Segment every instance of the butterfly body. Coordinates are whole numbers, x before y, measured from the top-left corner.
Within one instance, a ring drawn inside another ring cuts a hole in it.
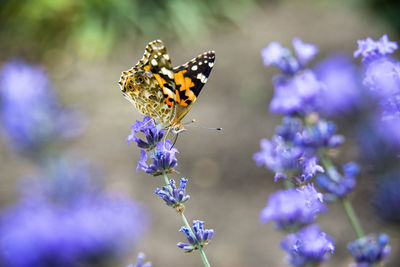
[[[207,52],[197,57],[183,65],[173,68],[170,59],[169,55],[162,41],[156,40],[148,44],[141,60],[131,69],[122,73],[119,83],[124,96],[134,105],[139,112],[152,118],[159,127],[166,128],[171,128],[176,132],[182,131],[184,127],[181,122],[184,116],[188,113],[200,92],[208,77],[214,64],[215,55],[214,51]]]

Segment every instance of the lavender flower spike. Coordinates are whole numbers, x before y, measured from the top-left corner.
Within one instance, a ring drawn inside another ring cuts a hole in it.
[[[162,138],[164,134],[164,131],[156,126],[152,120],[149,116],[145,116],[142,123],[142,121],[136,121],[136,123],[131,126],[131,133],[126,139],[128,143],[132,141],[137,143],[137,146],[143,149],[149,150],[153,149],[156,145]],[[142,132],[145,136],[146,140],[143,140],[137,137],[138,132]]]
[[[367,39],[363,40],[358,40],[358,48],[353,54],[355,58],[356,58],[361,55],[362,56],[364,61],[367,61],[379,58],[390,54],[394,52],[398,47],[397,43],[393,42],[388,39],[387,35],[383,35],[380,39],[379,41],[374,41],[372,38],[368,37]]]
[[[55,266],[60,267],[105,266],[122,258],[131,253],[143,233],[147,229],[148,215],[141,205],[128,199],[107,193],[81,169],[75,171],[72,167],[57,166],[56,172],[52,175],[31,181],[29,191],[23,189],[21,199],[15,204],[2,211],[0,222],[1,247],[0,254],[0,266],[17,267]]]
[[[145,255],[144,253],[140,252],[138,255],[137,259],[137,263],[134,265],[131,264],[126,267],[152,267],[152,263],[150,262],[148,262],[144,263]]]
[[[190,233],[190,229],[186,226],[183,226],[179,231],[179,232],[183,232],[186,234],[189,244],[187,244],[180,242],[176,245],[181,248],[186,252],[191,252],[194,250],[198,249],[198,245],[199,246],[203,247],[208,244],[212,237],[214,233],[214,230],[210,229],[204,229],[204,221],[194,220],[193,222],[193,226],[194,236]]]
[[[267,66],[274,65],[284,73],[290,75],[296,73],[300,68],[299,62],[294,58],[289,49],[285,48],[278,42],[271,42],[269,45],[261,50],[261,53],[263,60],[264,65]]]
[[[292,44],[299,61],[302,66],[305,66],[308,62],[309,61],[314,58],[314,57],[318,52],[318,48],[316,45],[309,43],[304,43],[301,39],[297,37],[293,39]]]
[[[294,266],[305,266],[310,263],[318,263],[326,260],[327,258],[326,252],[331,252],[333,255],[334,249],[334,242],[332,238],[328,236],[323,232],[321,232],[320,228],[316,225],[312,225],[302,229],[297,233],[293,234],[289,234],[281,243],[281,247],[289,254],[288,263]]]
[[[360,170],[357,164],[353,162],[351,162],[343,165],[343,170],[344,176],[338,175],[338,177],[334,179],[329,175],[318,175],[316,180],[317,184],[327,192],[326,196],[330,199],[333,200],[339,197],[344,197],[353,190],[356,184],[355,178],[358,174]]]
[[[317,192],[313,185],[309,184],[302,189],[301,188],[285,190],[281,190],[271,195],[270,195],[267,206],[260,212],[260,219],[262,223],[267,223],[274,220],[276,229],[287,229],[295,227],[302,226],[313,223],[316,217],[319,212],[325,212],[327,208],[323,201],[323,196],[321,193]]]
[[[28,65],[23,60],[7,62],[2,66],[0,74],[0,117],[2,129],[9,140],[9,144],[18,151],[31,152],[36,152],[42,150],[54,142],[68,139],[76,136],[82,132],[84,126],[76,111],[68,109],[62,108],[54,92],[50,81],[44,69],[39,66],[33,65]]]
[[[348,249],[357,263],[356,265],[352,265],[352,267],[367,267],[372,266],[377,263],[385,259],[389,254],[392,248],[388,245],[389,237],[385,234],[381,234],[378,236],[372,234],[367,236],[363,237],[348,244]]]
[[[150,157],[153,161],[153,163],[149,165],[147,163],[147,153],[143,150],[141,150],[141,158],[138,163],[137,172],[141,169],[145,172],[151,174],[155,176],[161,175],[163,172],[168,173],[173,173],[177,165],[177,160],[175,156],[176,153],[179,153],[177,149],[173,147],[172,142],[168,140],[165,142],[160,142],[156,144],[155,152],[149,152]]]
[[[180,178],[180,187],[178,188],[176,187],[175,182],[172,178],[169,183],[170,189],[168,186],[164,186],[162,189],[156,188],[155,193],[155,194],[159,196],[164,200],[167,205],[173,208],[175,208],[178,213],[182,213],[184,210],[184,205],[183,205],[188,199],[189,201],[190,196],[185,194],[186,182],[187,184],[188,180],[184,178]]]

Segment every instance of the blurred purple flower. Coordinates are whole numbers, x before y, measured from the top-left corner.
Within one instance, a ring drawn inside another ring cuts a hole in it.
[[[279,136],[283,138],[285,142],[293,142],[293,141],[297,135],[301,130],[303,126],[301,120],[297,118],[289,117],[284,117],[282,120],[282,125],[277,126],[275,129],[275,133]]]
[[[318,80],[325,84],[326,90],[321,91],[321,95],[318,99],[318,111],[327,116],[337,116],[350,113],[355,110],[360,103],[362,98],[361,91],[361,78],[352,60],[347,55],[341,54],[336,54],[329,57],[321,62],[316,66],[315,71]]]
[[[336,132],[336,124],[330,121],[319,120],[319,121],[310,127],[305,129],[300,133],[296,136],[295,141],[296,144],[304,147],[304,149],[311,149],[316,150],[320,148],[333,148],[342,145],[344,142],[344,136],[335,134]]]
[[[1,115],[3,129],[12,146],[18,150],[31,150],[32,152],[52,143],[53,141],[73,137],[82,132],[83,128],[82,120],[80,120],[76,111],[61,108],[55,96],[48,78],[44,70],[38,66],[31,66],[22,61],[12,61],[3,65],[0,75],[0,83]]]
[[[0,266],[23,267],[30,266],[51,267],[55,266],[62,267],[101,266],[125,256],[130,253],[133,247],[138,241],[146,227],[148,216],[144,209],[134,202],[128,199],[104,193],[93,183],[95,190],[90,186],[95,180],[88,180],[85,173],[82,177],[77,171],[74,176],[66,177],[51,176],[36,180],[37,184],[29,194],[21,196],[20,201],[2,212],[0,219],[0,233],[1,239]],[[63,188],[59,188],[62,184]]]
[[[141,150],[141,158],[138,163],[137,170],[136,168],[137,173],[141,168],[144,172],[151,174],[155,176],[161,175],[163,172],[168,173],[172,173],[177,166],[177,160],[175,156],[176,153],[180,153],[178,151],[168,139],[164,142],[160,142],[156,144],[155,152],[149,152],[151,160],[152,158],[153,163],[149,165],[147,163],[147,153],[143,150]]]
[[[334,175],[328,175],[332,173],[330,170],[327,175],[318,175],[316,181],[319,186],[327,192],[326,199],[330,199],[333,200],[337,197],[344,197],[354,189],[356,182],[355,177],[359,172],[359,168],[357,164],[350,162],[351,163],[344,164],[343,167],[344,176],[342,176],[335,170],[335,177],[331,177]]]
[[[299,61],[301,66],[305,66],[308,62],[309,61],[313,59],[318,52],[318,48],[316,45],[309,43],[304,43],[301,39],[296,37],[297,38],[294,38],[292,42],[294,50]]]
[[[370,235],[363,237],[348,244],[348,249],[352,255],[356,262],[356,265],[350,265],[353,267],[365,267],[376,266],[373,264],[376,264],[387,258],[392,248],[388,245],[389,237],[385,234],[379,234],[379,236],[373,235],[375,234],[370,234]]]
[[[366,67],[364,79],[363,84],[368,88],[377,96],[381,98],[391,97],[392,95],[400,92],[400,62],[395,62],[391,59],[385,57],[370,62]]]
[[[321,193],[317,192],[313,185],[309,184],[302,188],[283,190],[281,190],[269,196],[268,205],[260,212],[260,219],[262,223],[267,223],[274,220],[276,229],[288,229],[313,223],[318,213],[325,212],[327,208],[323,201],[323,196]]]
[[[400,174],[398,170],[397,171],[389,174],[385,177],[379,180],[379,181],[374,188],[373,196],[372,200],[372,204],[378,216],[388,222],[400,223]]]
[[[193,228],[194,236],[190,233],[190,229],[188,227],[184,226],[178,231],[180,232],[184,232],[186,235],[189,244],[187,244],[180,242],[176,245],[181,248],[186,252],[191,252],[194,250],[198,249],[198,245],[199,246],[203,247],[209,243],[214,233],[214,230],[210,229],[204,229],[204,221],[194,220],[193,223]]]
[[[323,84],[318,81],[313,71],[307,69],[302,72],[297,74],[289,79],[279,79],[275,81],[274,96],[270,104],[270,111],[276,113],[281,113],[286,115],[301,114],[308,114],[316,109],[317,100],[325,88]]]
[[[289,49],[282,47],[279,42],[271,42],[269,45],[261,50],[261,53],[264,65],[267,66],[273,65],[279,69],[285,74],[291,75],[297,72],[300,68],[298,61],[293,57]]]
[[[304,153],[304,149],[298,146],[294,146],[285,141],[281,136],[274,135],[271,141],[267,139],[261,139],[260,144],[261,150],[253,155],[253,160],[256,162],[257,166],[265,165],[269,169],[275,171],[275,181],[279,178],[285,178],[294,179],[294,181],[302,183],[307,181],[311,178],[318,172],[324,172],[323,168],[317,164],[317,158],[313,156],[309,156]],[[286,173],[291,173],[289,178]]]
[[[129,267],[152,267],[152,266],[151,262],[148,262],[144,263],[145,258],[145,254],[143,253],[139,253],[137,259],[137,263],[135,265],[131,265],[133,264],[126,266]]]
[[[375,127],[377,127],[377,130],[381,138],[383,138],[388,145],[397,149],[397,151],[400,147],[400,117],[392,117],[394,118],[384,119],[377,119],[375,123]]]
[[[394,52],[398,47],[397,43],[395,42],[391,42],[388,38],[386,34],[381,37],[379,41],[375,41],[370,37],[364,40],[358,40],[358,47],[356,51],[354,52],[353,56],[356,58],[361,55],[362,56],[364,61],[373,60],[377,58],[385,56],[390,54]]]
[[[137,143],[137,146],[143,149],[150,150],[154,148],[155,148],[156,144],[161,140],[164,134],[164,130],[160,129],[157,127],[149,116],[145,116],[147,117],[144,117],[143,121],[136,121],[136,123],[131,126],[131,133],[126,140],[127,140],[128,144],[133,141]],[[147,140],[143,140],[137,137],[137,135],[140,131],[141,132],[143,133],[146,139]]]
[[[326,260],[328,257],[327,253],[330,252],[333,254],[334,250],[334,242],[332,238],[328,236],[323,232],[321,232],[320,228],[316,225],[311,225],[302,229],[298,232],[293,234],[289,234],[281,243],[281,247],[289,254],[288,263],[293,266],[307,266],[307,264],[318,263]]]
[[[184,178],[181,178],[180,182],[180,186],[181,187],[177,188],[175,182],[172,178],[169,183],[169,186],[165,186],[161,189],[157,188],[156,187],[155,194],[159,196],[164,200],[167,205],[173,208],[177,209],[178,212],[182,213],[183,211],[183,204],[187,201],[188,201],[190,197],[189,195],[185,195],[186,193],[186,184],[188,180]]]

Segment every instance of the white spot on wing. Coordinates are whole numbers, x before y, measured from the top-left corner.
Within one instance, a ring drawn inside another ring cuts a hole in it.
[[[170,79],[173,79],[174,77],[173,73],[171,73],[173,72],[164,67],[161,68],[161,73],[168,76]]]
[[[202,73],[199,73],[196,78],[202,82],[203,83],[204,83],[208,80],[207,79]]]
[[[157,62],[154,58],[153,60],[152,58],[151,63],[153,66],[157,66],[158,63]]]
[[[164,54],[163,57],[167,60],[171,59],[170,58],[168,54]]]
[[[192,66],[191,70],[196,71],[198,69],[197,65],[193,65],[195,66]]]
[[[214,63],[212,62],[211,61],[208,65],[210,66],[208,67],[213,67]]]

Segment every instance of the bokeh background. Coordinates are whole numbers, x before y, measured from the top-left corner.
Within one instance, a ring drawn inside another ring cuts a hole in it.
[[[81,136],[70,141],[64,152],[70,157],[87,161],[104,176],[109,191],[131,197],[145,205],[151,217],[149,229],[130,257],[121,260],[121,264],[134,262],[138,251],[143,251],[154,266],[203,266],[198,255],[184,254],[174,244],[185,239],[178,231],[182,223],[180,218],[153,194],[154,189],[164,184],[160,177],[151,177],[135,170],[140,153],[134,144],[127,145],[125,139],[130,133],[130,125],[142,117],[122,96],[117,82],[121,73],[135,64],[149,41],[160,38],[165,42],[174,66],[181,64],[207,50],[216,50],[216,63],[208,81],[197,102],[187,116],[187,120],[195,118],[198,125],[209,127],[222,127],[223,131],[190,128],[180,136],[177,145],[180,152],[177,178],[183,176],[189,179],[188,192],[191,196],[185,212],[188,219],[201,219],[206,221],[206,227],[215,229],[215,235],[206,252],[212,265],[221,267],[250,266],[286,266],[283,259],[285,254],[278,246],[283,234],[274,230],[272,225],[262,225],[259,221],[259,213],[266,204],[269,194],[281,188],[282,184],[273,182],[273,174],[266,169],[256,167],[251,155],[259,150],[259,139],[271,137],[282,116],[269,114],[268,105],[273,93],[271,79],[276,72],[263,66],[259,51],[270,42],[276,40],[290,47],[292,38],[297,36],[320,47],[316,62],[336,52],[352,54],[356,47],[356,41],[370,36],[376,39],[386,32],[391,40],[398,41],[400,29],[399,4],[395,1],[279,1],[223,0],[189,1],[179,0],[161,1],[123,0],[53,1],[47,0],[2,1],[0,3],[0,64],[14,58],[21,58],[31,63],[40,64],[46,68],[62,104],[82,111],[87,127]],[[386,266],[399,266],[399,223],[384,221],[373,208],[372,201],[377,186],[384,177],[376,168],[372,159],[363,157],[354,126],[358,120],[354,115],[334,118],[339,124],[339,132],[346,135],[347,141],[334,161],[340,164],[354,159],[361,164],[362,170],[356,191],[350,195],[366,232],[387,232],[391,237],[392,252]],[[37,172],[36,166],[23,155],[13,154],[4,137],[0,145],[0,206],[5,207],[17,200],[16,185],[21,176]],[[319,217],[321,228],[336,239],[336,251],[332,258],[322,266],[346,266],[352,261],[345,244],[355,237],[340,205],[331,203],[329,213]]]

